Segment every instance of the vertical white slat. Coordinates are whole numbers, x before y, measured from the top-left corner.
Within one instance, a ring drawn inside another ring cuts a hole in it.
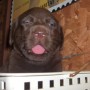
[[[24,78],[16,77],[8,77],[6,80],[7,84],[6,82],[6,90],[24,90],[23,79]]]
[[[31,80],[30,86],[30,90],[38,90],[38,86],[37,81],[33,80],[32,82]]]
[[[5,90],[5,82],[4,81],[0,81],[0,90]]]
[[[0,90],[2,89],[2,81],[0,79]]]

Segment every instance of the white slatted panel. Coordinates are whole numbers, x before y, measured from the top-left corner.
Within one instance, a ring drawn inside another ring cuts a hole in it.
[[[1,73],[0,76],[0,90],[90,90],[90,72],[88,71],[86,72],[82,72],[79,74],[73,77],[69,77],[72,72],[67,72],[51,73],[20,73],[18,74],[14,73],[10,74],[12,73],[5,74],[7,73]]]

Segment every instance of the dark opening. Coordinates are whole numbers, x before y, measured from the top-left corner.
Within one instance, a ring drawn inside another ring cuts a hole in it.
[[[89,78],[85,77],[85,83],[88,83],[88,79]]]
[[[25,82],[24,85],[24,90],[30,90],[30,82]]]
[[[79,85],[80,83],[80,78],[77,78],[78,82]]]
[[[50,87],[54,87],[54,80],[50,80]]]
[[[42,81],[38,81],[38,89],[42,89],[43,87],[43,82]]]
[[[72,85],[73,84],[72,79],[69,79],[69,85]]]
[[[64,80],[62,78],[60,81],[60,86],[64,86]]]

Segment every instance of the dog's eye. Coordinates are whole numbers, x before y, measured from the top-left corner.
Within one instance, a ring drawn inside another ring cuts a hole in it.
[[[31,16],[29,16],[27,17],[22,20],[22,24],[26,25],[30,24],[29,25],[31,24],[32,25],[34,21],[34,18]]]
[[[50,20],[49,25],[49,26],[54,27],[56,26],[56,24],[54,20]]]
[[[56,27],[56,23],[55,20],[51,19],[47,19],[45,20],[46,22],[49,26],[49,27],[54,28]]]
[[[31,21],[28,20],[24,21],[24,23],[29,24],[30,22]]]
[[[22,20],[21,24],[23,25],[27,24],[26,25],[30,23],[30,21],[28,20]]]

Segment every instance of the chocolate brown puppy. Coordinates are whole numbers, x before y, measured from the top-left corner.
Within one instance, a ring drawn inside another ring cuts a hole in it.
[[[13,44],[13,49],[10,56],[9,64],[8,68],[8,72],[52,72],[61,71],[61,60],[60,51],[62,47],[63,43],[63,33],[61,28],[58,22],[52,14],[52,13],[47,10],[43,8],[36,7],[27,11],[21,15],[19,17],[16,21],[11,32],[10,40],[10,44]]]

